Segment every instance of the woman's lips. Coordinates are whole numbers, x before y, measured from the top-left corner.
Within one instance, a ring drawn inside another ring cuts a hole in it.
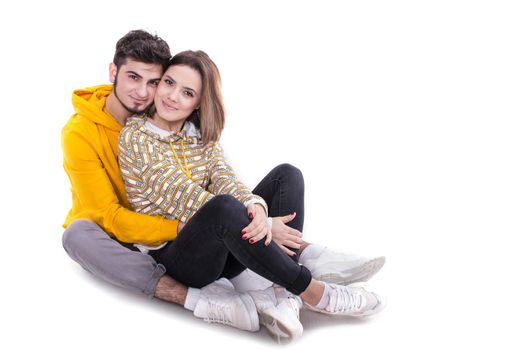
[[[162,101],[163,106],[167,109],[169,110],[176,111],[177,109],[177,108],[169,104],[164,101]]]

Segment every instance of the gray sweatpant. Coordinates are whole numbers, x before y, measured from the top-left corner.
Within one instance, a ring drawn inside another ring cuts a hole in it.
[[[64,248],[71,258],[78,263],[85,269],[99,278],[136,293],[145,295],[149,298],[153,298],[158,281],[166,271],[163,265],[159,264],[150,256],[127,248],[110,237],[98,225],[91,221],[82,218],[71,223],[65,231],[62,240]]]

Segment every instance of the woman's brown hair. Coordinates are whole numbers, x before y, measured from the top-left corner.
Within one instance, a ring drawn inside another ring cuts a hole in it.
[[[203,143],[215,142],[219,140],[225,123],[225,112],[221,89],[221,80],[219,71],[216,65],[205,52],[188,50],[176,54],[169,62],[168,67],[176,65],[182,65],[187,66],[195,70],[200,74],[202,82],[202,89],[200,99],[199,109],[194,110],[187,120],[192,122],[200,129],[202,137]]]

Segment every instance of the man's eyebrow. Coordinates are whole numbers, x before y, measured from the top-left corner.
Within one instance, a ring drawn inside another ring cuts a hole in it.
[[[196,91],[193,88],[189,87],[183,86],[184,89],[187,89],[193,91],[196,95]],[[169,78],[171,80],[176,82],[176,80],[170,76],[166,74],[167,78]]]
[[[142,76],[136,72],[131,70],[126,71],[126,74],[132,74],[137,76],[141,78],[142,78]]]

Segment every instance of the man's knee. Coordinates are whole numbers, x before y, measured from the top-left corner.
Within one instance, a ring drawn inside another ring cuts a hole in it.
[[[85,248],[87,244],[86,240],[93,237],[90,232],[100,227],[91,221],[84,219],[79,219],[72,222],[66,229],[63,234],[62,239],[62,243],[64,248],[69,255],[74,254],[80,249]]]

